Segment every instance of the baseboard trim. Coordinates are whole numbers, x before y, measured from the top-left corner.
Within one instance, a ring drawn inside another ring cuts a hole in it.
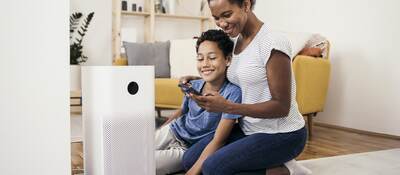
[[[387,134],[379,133],[368,131],[356,129],[346,127],[335,125],[323,123],[318,122],[314,122],[314,125],[317,126],[328,128],[336,129],[339,130],[351,132],[361,134],[372,136],[382,137],[385,138],[397,140],[400,140],[400,136],[393,135]]]

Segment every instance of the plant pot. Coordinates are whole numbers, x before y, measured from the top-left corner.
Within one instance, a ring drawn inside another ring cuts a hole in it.
[[[80,91],[81,89],[81,66],[79,65],[70,65],[70,91]]]

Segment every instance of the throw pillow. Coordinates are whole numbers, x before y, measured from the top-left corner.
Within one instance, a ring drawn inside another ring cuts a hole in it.
[[[127,55],[128,65],[154,65],[155,69],[155,74],[156,78],[169,78],[170,76],[169,52],[170,43],[168,40],[167,42],[145,43],[139,43],[123,42],[124,47]]]
[[[322,49],[320,48],[305,48],[301,50],[298,55],[302,55],[316,57],[321,57],[322,55]]]
[[[196,45],[196,39],[180,39],[176,40],[171,40],[170,54],[171,76],[173,78],[179,78],[183,76],[190,75],[194,75],[199,76],[196,65],[197,65],[197,56],[195,47]]]

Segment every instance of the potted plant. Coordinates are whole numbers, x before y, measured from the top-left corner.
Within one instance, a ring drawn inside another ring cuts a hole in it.
[[[70,87],[71,91],[81,90],[80,89],[81,85],[81,78],[80,74],[81,70],[80,68],[80,64],[86,62],[88,58],[87,56],[83,54],[83,47],[82,42],[85,35],[88,29],[90,23],[93,18],[94,14],[94,12],[89,13],[84,19],[82,22],[82,18],[85,16],[80,12],[76,12],[70,15],[70,21],[70,68],[71,76]]]

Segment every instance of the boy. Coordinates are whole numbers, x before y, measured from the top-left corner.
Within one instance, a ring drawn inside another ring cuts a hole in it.
[[[199,107],[194,100],[190,98],[191,93],[185,95],[181,109],[177,110],[161,128],[156,131],[156,159],[157,175],[161,175],[176,172],[182,170],[181,162],[184,153],[187,148],[203,138],[211,134],[215,134],[213,141],[211,141],[207,149],[203,152],[205,156],[199,158],[199,162],[194,166],[193,171],[199,171],[201,167],[202,161],[220,147],[222,147],[225,140],[231,131],[236,120],[242,116],[223,113],[217,113],[209,112]],[[241,92],[239,87],[227,81],[226,76],[227,67],[230,65],[233,43],[227,35],[221,30],[208,30],[199,37],[196,44],[197,60],[197,69],[202,79],[190,81],[190,86],[201,94],[206,95],[214,93],[218,93],[223,97],[234,103],[241,103]]]

